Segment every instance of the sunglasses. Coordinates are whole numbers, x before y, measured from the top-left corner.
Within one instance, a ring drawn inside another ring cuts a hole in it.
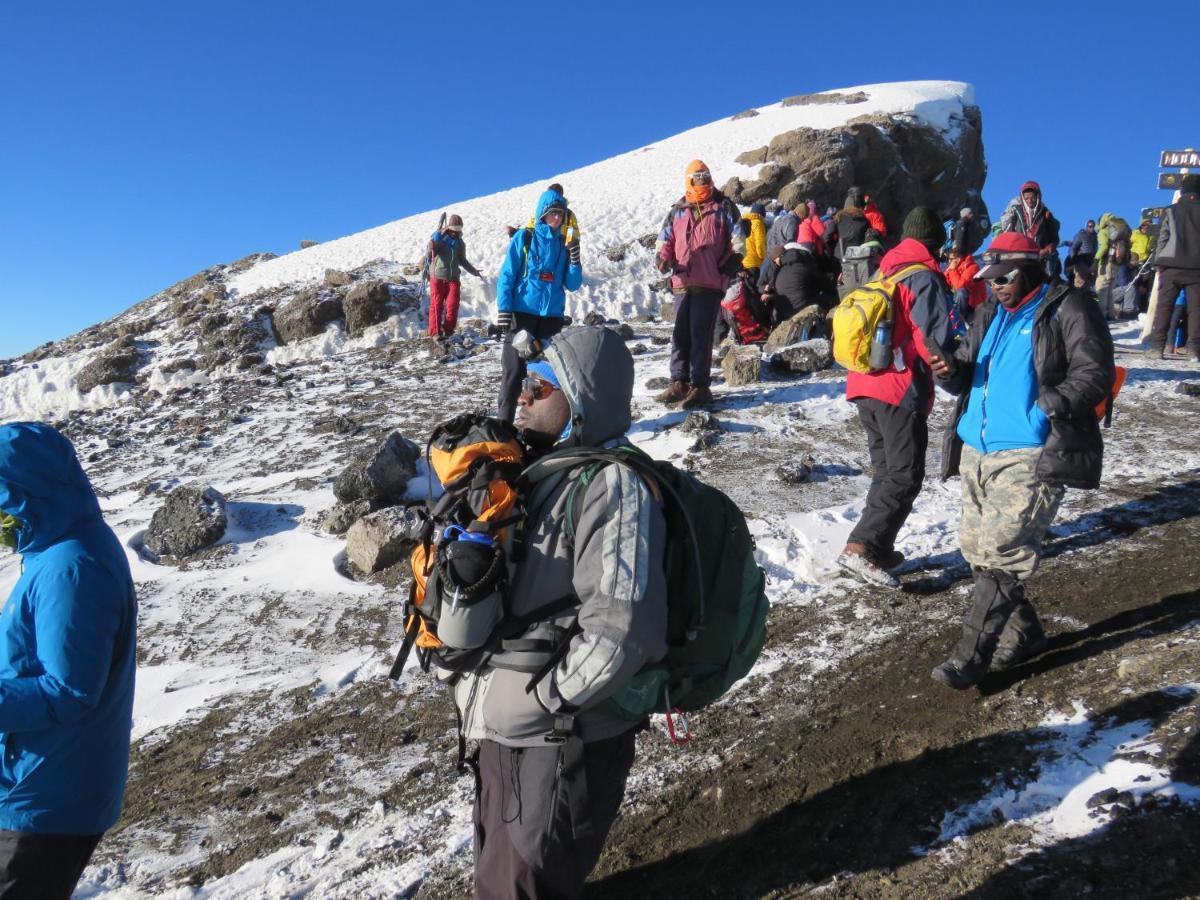
[[[521,386],[521,396],[528,396],[534,400],[541,400],[550,396],[553,391],[558,389],[551,383],[535,376],[530,376],[523,379]]]
[[[700,185],[711,184],[712,180],[712,177],[710,172],[706,170],[698,170],[700,171],[693,172],[690,177],[693,185]]]
[[[994,286],[1004,286],[1009,284],[1018,278],[1018,272],[1015,270],[1000,276],[993,278],[987,279],[990,284]]]

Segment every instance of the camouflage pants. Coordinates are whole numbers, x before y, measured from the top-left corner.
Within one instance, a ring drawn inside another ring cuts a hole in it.
[[[960,468],[962,479],[962,516],[960,528],[960,541],[963,557],[975,568],[1000,570],[1025,581],[1035,570],[1040,557],[1042,541],[1054,518],[1064,493],[1063,486],[1040,483],[1035,474],[1042,450],[1038,448],[1007,450],[983,454],[964,444]]]

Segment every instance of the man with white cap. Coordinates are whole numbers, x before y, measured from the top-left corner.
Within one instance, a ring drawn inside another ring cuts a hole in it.
[[[990,283],[993,297],[977,310],[975,322],[955,354],[954,366],[938,356],[931,359],[931,370],[944,388],[960,397],[943,441],[942,478],[962,474],[961,551],[972,568],[974,587],[972,607],[963,623],[962,636],[949,658],[932,671],[932,678],[959,691],[978,683],[989,670],[1007,669],[1045,650],[1047,640],[1033,608],[1025,596],[1024,583],[1037,567],[1042,542],[1067,486],[1094,490],[1100,483],[1103,447],[1096,407],[1105,405],[1114,383],[1113,343],[1105,321],[1090,293],[1048,278],[1037,242],[1024,234],[1009,232],[998,235],[984,256],[985,266],[976,277]]]

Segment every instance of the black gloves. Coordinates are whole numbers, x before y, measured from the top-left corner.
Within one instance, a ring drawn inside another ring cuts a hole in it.
[[[512,312],[501,311],[497,313],[496,322],[496,329],[502,337],[511,332],[514,326],[514,317]]]
[[[578,239],[575,239],[566,245],[569,254],[570,264],[574,266],[579,266],[581,257],[580,248],[580,244]]]

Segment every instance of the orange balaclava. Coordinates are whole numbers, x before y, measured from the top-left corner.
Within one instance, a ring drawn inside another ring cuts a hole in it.
[[[685,172],[685,198],[690,203],[702,203],[709,199],[713,191],[712,177],[706,164],[702,161],[697,159],[690,162],[687,166]],[[696,184],[693,176],[698,173],[703,173],[703,182]]]

